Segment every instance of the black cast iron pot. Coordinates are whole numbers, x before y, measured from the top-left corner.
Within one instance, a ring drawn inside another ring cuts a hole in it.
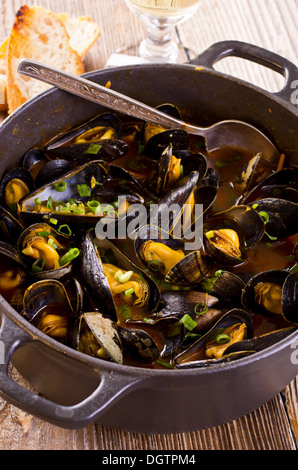
[[[154,433],[183,432],[219,425],[249,413],[269,400],[284,388],[297,374],[295,343],[298,337],[296,333],[267,350],[231,363],[198,370],[152,370],[114,364],[79,353],[56,342],[33,327],[0,298],[1,323],[0,336],[0,395],[10,403],[53,424],[67,428],[79,428],[94,422],[129,431]],[[286,59],[258,47],[239,42],[229,41],[215,44],[188,65],[146,65],[102,70],[86,74],[86,78],[104,85],[110,79],[112,88],[154,106],[164,102],[174,102],[182,111],[185,119],[201,125],[207,125],[222,119],[240,119],[255,125],[271,138],[280,150],[291,156],[293,162],[298,163],[298,108],[295,93],[298,77],[298,69]],[[26,151],[47,141],[66,128],[76,126],[104,110],[98,106],[56,89],[52,89],[29,101],[4,121],[0,128],[0,175],[18,163]],[[279,93],[272,94],[250,84],[215,71],[213,66],[216,61],[228,55],[242,57],[264,65],[284,75],[286,84]],[[10,361],[40,394],[35,394],[13,381],[7,372]]]

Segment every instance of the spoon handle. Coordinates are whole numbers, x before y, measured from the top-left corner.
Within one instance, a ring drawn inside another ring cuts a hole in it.
[[[102,86],[82,77],[63,72],[54,68],[32,60],[22,59],[19,64],[18,68],[18,72],[22,74],[39,80],[91,101],[109,108],[136,118],[158,124],[167,128],[178,129],[187,129],[189,125],[158,110],[106,87]]]

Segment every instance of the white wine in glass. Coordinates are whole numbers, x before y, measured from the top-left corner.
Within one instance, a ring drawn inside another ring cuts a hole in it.
[[[179,48],[173,38],[173,31],[176,25],[185,21],[192,16],[201,2],[201,0],[125,0],[129,8],[135,13],[139,15],[146,24],[148,36],[140,45],[139,52],[140,56],[152,62],[177,62],[179,55]]]

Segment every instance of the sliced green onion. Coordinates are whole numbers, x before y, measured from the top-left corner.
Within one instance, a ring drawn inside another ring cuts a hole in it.
[[[181,320],[187,330],[192,331],[197,325],[196,321],[195,321],[191,318],[189,314],[185,314],[181,319]]]
[[[78,184],[77,187],[80,197],[90,197],[91,193],[91,191],[90,187],[86,184]]]
[[[87,154],[97,154],[102,147],[102,145],[98,144],[90,144],[84,153]]]
[[[131,311],[128,305],[123,305],[120,307],[120,311],[121,315],[125,321],[131,317]]]
[[[39,197],[34,200],[34,202],[37,204],[35,205],[40,205],[42,202],[40,198]]]
[[[261,211],[260,210],[259,215],[263,217],[264,219],[265,224],[267,224],[269,220],[269,216],[267,212]]]
[[[58,247],[55,243],[53,239],[50,238],[47,243],[47,244],[51,246],[52,248],[57,249]]]
[[[58,192],[65,192],[67,188],[67,182],[63,181],[59,182],[54,185],[55,190]]]
[[[229,335],[224,333],[221,333],[217,335],[215,339],[218,344],[224,344],[229,342],[230,340],[230,339]]]
[[[256,203],[252,205],[252,208],[255,209],[260,205]]]
[[[172,369],[175,367],[171,364],[160,360],[156,360],[155,363],[164,367]]]
[[[73,214],[80,215],[84,215],[85,213],[85,208],[84,204],[80,203],[81,204],[76,204],[72,211],[73,211]]]
[[[47,201],[46,206],[48,209],[52,209],[53,201],[53,199],[50,195]]]
[[[194,308],[194,313],[198,316],[204,315],[204,314],[208,312],[208,307],[205,303],[201,302],[198,302]]]
[[[214,233],[211,229],[210,231],[206,232],[205,235],[208,239],[209,239],[214,237]]]
[[[69,251],[62,256],[59,261],[60,266],[62,266],[72,261],[77,257],[79,256],[80,252],[81,251],[77,248],[70,248]]]
[[[120,270],[119,270],[115,273],[114,278],[119,281],[120,281],[121,276],[123,276],[123,272]]]
[[[87,204],[88,207],[91,212],[95,213],[97,209],[100,204],[98,201],[94,200],[90,201],[88,201]]]
[[[71,236],[72,235],[72,231],[68,225],[66,224],[62,224],[64,225],[60,225],[58,229],[58,232],[64,234],[68,236]]]
[[[156,272],[160,271],[161,268],[163,264],[158,260],[152,260],[148,262],[148,266],[152,271]]]
[[[58,220],[54,218],[50,218],[49,221],[51,224],[56,225],[57,225],[58,221]]]
[[[39,258],[33,263],[32,268],[31,267],[33,273],[38,273],[43,271],[45,265],[45,261],[41,258]]]
[[[36,233],[38,234],[38,235],[42,237],[47,237],[51,234],[50,233],[49,231],[41,231]]]
[[[264,232],[267,237],[271,240],[274,241],[278,239],[276,238],[278,237],[272,236],[265,231],[266,232]]]
[[[131,288],[125,291],[125,296],[129,296],[133,294],[135,292],[133,288]]]
[[[121,275],[123,276],[120,276],[119,281],[122,283],[128,282],[133,274],[133,271],[128,271],[125,273]]]

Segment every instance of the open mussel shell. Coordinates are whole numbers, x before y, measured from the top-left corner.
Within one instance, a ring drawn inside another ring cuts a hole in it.
[[[21,199],[33,191],[34,187],[34,183],[33,178],[30,172],[22,167],[10,170],[2,179],[0,185],[0,204],[10,212],[16,215],[17,204]]]
[[[80,316],[76,339],[78,351],[100,359],[109,360],[121,364],[123,363],[123,355],[121,342],[117,328],[114,323],[114,322],[99,312],[85,312]]]
[[[175,351],[179,348],[185,339],[186,329],[181,319],[173,314],[174,315],[163,317],[155,317],[147,321],[128,321],[129,326],[133,325],[133,329],[136,328],[141,331],[145,330],[151,338],[157,338],[155,343],[156,349],[154,350],[155,356],[154,360],[156,360],[160,357],[170,359]]]
[[[79,251],[75,246],[75,242],[72,237],[56,230],[46,223],[37,223],[30,226],[23,230],[17,242],[18,251],[32,278],[36,280],[47,279],[54,279],[65,280],[72,275],[75,268],[75,258],[79,255]],[[75,257],[69,261],[64,257],[72,248],[76,250]]]
[[[4,298],[8,302],[18,311],[20,311],[22,304],[22,300],[28,277],[28,273],[25,265],[24,264],[16,247],[5,241],[0,241],[0,270],[1,274],[0,279],[0,293]]]
[[[16,217],[3,207],[0,204],[0,239],[13,243],[16,243],[19,237],[24,229],[24,227],[20,221]]]
[[[298,297],[297,293],[298,273],[290,273],[285,270],[271,270],[253,276],[243,289],[242,300],[243,307],[253,313],[264,315],[277,315],[282,316],[288,322],[298,324]]]
[[[117,309],[120,309],[123,303],[130,306],[133,299],[132,308],[138,309],[138,307],[143,308],[149,313],[155,310],[160,301],[160,293],[157,284],[144,272],[124,255],[108,240],[103,240],[93,239],[90,233],[87,233],[84,238],[81,249],[80,271],[80,275],[89,292],[98,308],[102,309],[111,320],[118,321]],[[122,279],[117,282],[116,276],[119,270],[130,274],[129,279]],[[133,289],[133,298],[129,297],[128,292],[132,281],[137,283],[138,293]],[[107,273],[112,277],[108,278]],[[123,299],[124,294],[127,300]],[[112,279],[113,286],[110,284]]]
[[[213,205],[217,197],[217,188],[213,186],[203,186],[197,184],[201,176],[198,171],[193,171],[177,181],[160,199],[153,207],[149,214],[150,224],[158,226],[172,234],[176,237],[191,239],[202,228],[203,218]]]
[[[179,291],[169,291],[162,294],[161,299],[161,304],[159,310],[156,314],[157,319],[174,317],[180,320],[186,315],[193,319],[197,324],[193,329],[192,332],[196,334],[204,332],[214,324],[224,313],[219,307],[217,298],[206,293],[193,290],[187,290],[185,291],[181,290]]]
[[[109,171],[109,167],[107,163],[100,161],[95,161],[86,164],[72,171],[31,193],[20,201],[19,208],[19,213],[22,218],[29,223],[39,222],[46,219],[48,220],[53,218],[65,224],[75,224],[76,227],[95,225],[97,221],[102,215],[97,216],[96,214],[88,215],[90,213],[79,214],[64,207],[71,201],[77,201],[84,204],[86,200],[88,201],[94,198],[98,187],[102,185],[108,177]],[[82,187],[87,189],[88,197],[80,192]],[[54,210],[55,204],[59,203],[57,210]]]
[[[215,262],[219,265],[226,266],[235,266],[243,263],[247,256],[247,249],[259,241],[263,236],[265,232],[265,225],[264,220],[260,214],[249,206],[239,205],[216,214],[208,219],[204,228],[204,244],[207,252],[213,257]]]
[[[250,314],[244,310],[235,308],[226,313],[203,335],[183,351],[177,353],[174,358],[174,363],[177,368],[196,368],[216,365],[221,363],[238,359],[251,353],[251,351],[238,351],[234,353],[226,354],[226,349],[233,343],[248,338],[252,338],[254,334],[254,325]],[[206,355],[206,345],[215,346],[216,353]],[[234,329],[234,334],[230,331]],[[223,341],[224,334],[224,343]]]
[[[146,122],[144,125],[141,133],[144,144],[143,154],[154,159],[158,159],[162,152],[170,145],[172,145],[173,151],[180,150],[187,150],[190,146],[190,141],[188,133],[181,129],[166,129],[157,124]],[[177,107],[171,104],[164,104],[157,107],[158,110],[163,112],[176,118],[181,119],[181,114]]]
[[[22,315],[41,331],[59,341],[66,343],[68,338],[69,328],[69,322],[73,312],[72,306],[66,290],[64,286],[60,281],[53,279],[44,279],[36,282],[30,285],[25,291],[23,301],[23,310]]]
[[[35,183],[36,188],[39,188],[53,181],[62,177],[72,170],[72,166],[69,161],[62,159],[56,159],[58,160],[47,161],[42,167],[39,171],[36,176]]]
[[[159,197],[170,188],[182,177],[188,175],[193,171],[199,172],[200,177],[198,183],[203,179],[207,171],[207,162],[206,157],[202,154],[197,154],[188,150],[184,150],[173,152],[173,147],[171,143],[162,153],[156,162],[152,173],[149,179],[149,190]]]
[[[202,290],[212,296],[218,298],[222,305],[237,306],[241,306],[241,299],[242,291],[245,285],[244,281],[241,277],[234,273],[230,271],[221,270],[217,270],[210,276],[208,276],[205,280],[201,282],[200,286]]]
[[[125,156],[129,151],[129,145],[125,142],[119,139],[105,139],[97,142],[89,143],[82,143],[71,145],[66,145],[62,147],[58,147],[53,149],[48,149],[46,153],[47,157],[51,160],[60,159],[65,160],[74,167],[78,166],[93,160],[102,160],[107,162],[111,162]]]
[[[36,177],[36,176],[45,163],[47,163],[48,160],[47,160],[45,152],[43,148],[33,148],[29,150],[28,150],[24,156],[22,162],[22,167],[27,171],[29,171],[33,178],[34,181]]]
[[[48,144],[46,147],[46,151],[50,151],[59,147],[72,144],[73,145],[84,143],[88,143],[89,144],[95,141],[106,140],[107,130],[109,134],[109,139],[112,140],[121,136],[122,128],[122,123],[119,117],[112,113],[107,112],[97,116],[96,117],[64,134]]]
[[[234,182],[234,186],[244,199],[246,195],[250,190],[250,189],[255,187],[262,181],[267,177],[273,174],[276,170],[278,163],[277,161],[271,161],[266,158],[262,153],[258,153],[251,158],[249,160],[241,171],[236,177]]]
[[[171,290],[161,293],[161,301],[158,307],[157,317],[162,317],[162,318],[174,316],[178,318],[182,318],[186,314],[193,316],[198,305],[205,305],[209,308],[217,304],[218,300],[215,296],[207,294],[204,292],[188,289],[186,290],[177,290],[171,291]]]
[[[273,198],[279,198],[297,201],[298,181],[298,166],[290,166],[275,172],[267,176],[250,190],[241,201],[242,204],[248,204],[253,203],[260,199]]]
[[[252,203],[251,205],[259,214],[263,216],[266,226],[266,235],[270,237],[274,240],[279,240],[297,233],[298,207],[298,203],[283,199],[277,198],[265,198]]]
[[[139,358],[143,361],[149,362],[153,362],[157,360],[159,356],[159,349],[156,343],[149,333],[144,330],[135,328],[129,328],[118,326],[117,328],[121,342],[124,353],[128,353],[133,357]]]
[[[228,347],[225,353],[228,355],[240,352],[249,352],[253,353],[257,352],[262,351],[270,347],[275,345],[293,333],[297,329],[294,327],[289,327],[287,328],[283,328],[266,333],[262,335],[257,336],[235,343]]]
[[[167,282],[177,285],[186,286],[196,285],[202,281],[208,275],[212,268],[213,264],[211,258],[200,250],[189,251],[185,250],[185,243],[182,239],[174,238],[168,233],[155,226],[148,225],[140,228],[135,239],[135,252],[138,259],[151,273]]]

